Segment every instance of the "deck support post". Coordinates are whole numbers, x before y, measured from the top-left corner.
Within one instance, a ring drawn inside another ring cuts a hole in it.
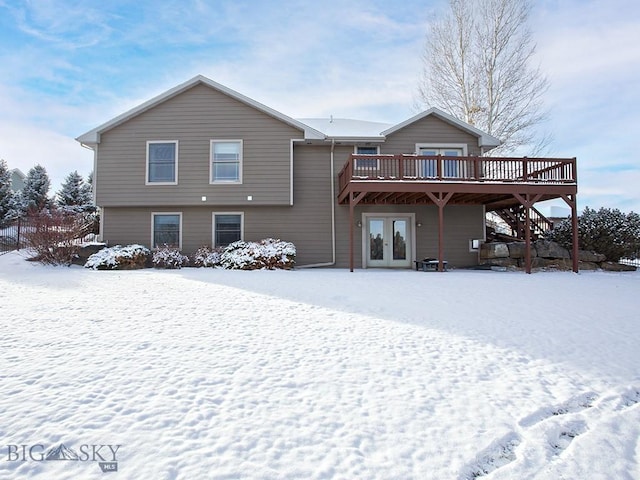
[[[524,196],[519,194],[514,194],[514,196],[523,206],[525,210],[525,272],[529,274],[531,273],[531,225],[530,210],[534,205],[542,196],[542,194],[524,194]]]
[[[571,195],[562,195],[563,200],[566,202],[571,209],[572,231],[572,269],[574,273],[578,273],[579,269],[579,241],[578,224],[577,203],[576,194]]]
[[[446,195],[442,192],[438,192],[436,197],[435,193],[426,192],[429,197],[438,207],[438,271],[443,273],[444,269],[444,230],[444,208],[453,195],[453,192],[448,192]]]
[[[354,221],[354,215],[353,192],[350,192],[349,195],[349,264],[350,272],[354,272]]]
[[[353,191],[349,191],[349,264],[350,272],[354,272],[354,236],[355,214],[355,208],[358,203],[365,197],[366,192],[360,192],[359,194],[355,195]]]

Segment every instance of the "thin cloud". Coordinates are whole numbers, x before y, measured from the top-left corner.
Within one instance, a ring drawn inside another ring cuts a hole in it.
[[[443,1],[408,0],[399,4],[383,0],[327,1],[320,4],[301,0],[284,0],[280,2],[183,0],[141,1],[114,0],[97,4],[76,0],[47,0],[21,3],[0,1],[0,102],[3,106],[0,136],[0,155],[11,165],[27,169],[40,162],[58,179],[72,171],[89,172],[91,155],[72,140],[75,136],[198,74],[203,74],[292,117],[339,116],[395,123],[414,115],[414,98],[422,66],[421,56],[428,19],[447,3]],[[635,47],[640,7],[635,0],[590,1],[564,0],[541,0],[534,5],[532,26],[538,43],[537,58],[552,82],[547,98],[551,111],[548,126],[555,136],[554,155],[578,158],[581,206],[620,205],[640,210],[637,190],[639,165],[633,154],[635,143],[632,133],[640,129],[632,106],[640,104],[640,51]]]

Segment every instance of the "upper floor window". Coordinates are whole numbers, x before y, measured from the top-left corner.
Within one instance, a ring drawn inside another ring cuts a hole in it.
[[[356,158],[354,164],[354,170],[360,171],[379,170],[379,159],[375,158],[367,159],[360,158]],[[355,155],[379,155],[379,146],[355,146]]]
[[[445,157],[456,157],[465,155],[466,151],[466,146],[458,145],[448,147],[442,146],[423,145],[417,144],[417,153],[421,156],[435,156],[439,155]],[[441,169],[443,177],[459,177],[462,173],[462,162],[455,160],[445,160],[442,161]],[[427,177],[433,177],[437,176],[437,167],[436,160],[419,160],[417,167],[418,176]]]
[[[242,140],[211,140],[211,152],[210,183],[241,183],[242,167],[242,156],[243,144]]]
[[[177,184],[178,146],[178,141],[147,141],[147,161],[146,184]]]

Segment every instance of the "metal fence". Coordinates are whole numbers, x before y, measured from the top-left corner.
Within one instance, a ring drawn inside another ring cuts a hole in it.
[[[14,250],[18,250],[25,247],[25,230],[33,229],[34,223],[30,218],[19,218],[0,229],[0,254]]]
[[[621,259],[619,262],[619,263],[627,265],[634,266],[640,268],[640,258],[636,258],[638,259]]]
[[[92,215],[84,215],[71,220],[72,217],[67,217],[62,221],[41,216],[30,216],[19,218],[0,229],[0,255],[15,250],[19,250],[28,246],[29,238],[43,231],[63,231],[76,222],[81,222],[74,224],[78,227],[73,230],[77,233],[74,243],[80,244],[89,239],[93,239],[98,232],[99,224],[98,216]]]

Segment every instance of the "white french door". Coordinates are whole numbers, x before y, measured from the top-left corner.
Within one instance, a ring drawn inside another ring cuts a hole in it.
[[[412,216],[392,215],[366,215],[365,220],[365,229],[363,243],[363,254],[366,267],[389,267],[406,268],[411,265],[413,239],[412,224],[413,226]]]

